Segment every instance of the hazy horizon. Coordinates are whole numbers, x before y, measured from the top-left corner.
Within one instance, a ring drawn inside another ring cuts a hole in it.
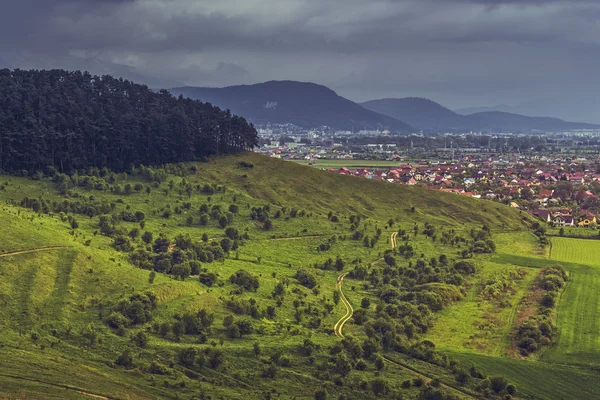
[[[386,97],[427,97],[452,109],[538,102],[532,109],[549,110],[546,114],[563,118],[600,122],[593,99],[600,88],[600,81],[596,78],[600,56],[600,26],[596,24],[600,11],[600,5],[590,0],[398,0],[327,0],[268,0],[224,1],[160,0],[145,1],[127,0],[25,0],[8,4],[0,17],[0,66],[15,68],[56,68],[88,70],[93,73],[120,76],[154,87],[193,86],[226,86],[276,80],[310,81],[330,87],[341,95],[357,102]]]

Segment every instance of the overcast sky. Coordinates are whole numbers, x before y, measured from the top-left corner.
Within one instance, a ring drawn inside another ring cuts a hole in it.
[[[52,68],[81,69],[127,77],[154,87],[178,85],[219,86],[287,79],[321,83],[356,101],[385,97],[421,96],[431,98],[453,108],[481,105],[510,104],[545,98],[587,98],[600,92],[600,0],[211,0],[6,0],[0,15],[0,65],[16,68]]]

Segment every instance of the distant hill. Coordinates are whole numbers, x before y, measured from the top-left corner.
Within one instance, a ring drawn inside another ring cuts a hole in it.
[[[572,122],[567,122],[557,118],[545,117],[531,117],[507,112],[493,111],[478,112],[468,115],[461,115],[431,100],[420,98],[402,98],[398,99],[384,99],[368,101],[360,105],[372,111],[381,113],[404,121],[417,128],[430,131],[444,131],[461,130],[486,131],[490,130],[497,131],[513,131],[526,132],[534,130],[546,131],[593,128],[600,128],[600,125]]]
[[[377,112],[405,121],[412,121],[407,123],[421,129],[430,129],[434,130],[441,129],[461,128],[464,127],[464,116],[460,115],[445,107],[431,100],[422,98],[408,97],[408,98],[372,100],[361,104],[364,108]]]
[[[582,95],[580,96],[562,96],[555,98],[546,98],[528,101],[512,105],[503,104],[489,107],[472,107],[453,110],[458,113],[466,115],[480,112],[491,111],[497,111],[513,113],[530,116],[551,115],[565,120],[580,121],[587,121],[595,124],[600,123],[600,98],[592,96]]]
[[[335,129],[349,130],[374,129],[387,129],[397,132],[409,132],[413,130],[411,126],[397,119],[368,110],[353,102],[338,95],[333,91],[325,86],[309,83],[290,81],[271,81],[259,84],[234,86],[222,88],[182,87],[170,89],[171,94],[181,95],[213,104],[223,108],[230,109],[233,113],[241,115],[256,124],[279,123],[290,123],[307,128],[321,126],[329,126]]]

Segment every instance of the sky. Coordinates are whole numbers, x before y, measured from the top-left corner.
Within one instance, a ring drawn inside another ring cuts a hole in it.
[[[451,108],[474,106],[536,104],[540,111],[568,118],[574,115],[565,110],[589,107],[577,117],[598,122],[596,93],[600,93],[600,0],[209,0],[6,0],[0,18],[0,67],[45,69],[49,68],[82,69],[95,73],[122,76],[156,88],[186,85],[201,86],[225,86],[279,80],[309,81],[329,86],[341,95],[357,101],[388,97],[428,97]]]

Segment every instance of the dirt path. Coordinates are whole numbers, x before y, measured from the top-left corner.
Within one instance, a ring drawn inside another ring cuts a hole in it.
[[[383,358],[388,362],[410,371],[415,375],[420,377],[427,382],[429,382],[433,379],[410,366],[406,364],[398,362],[384,355]],[[458,394],[463,397],[476,400],[476,398],[461,390],[442,383],[440,385],[441,387],[454,392]],[[392,249],[397,248],[397,232],[393,232],[390,238],[390,242]]]
[[[44,251],[58,249],[63,249],[72,248],[72,246],[46,246],[42,247],[36,248],[16,251],[4,252],[6,253],[0,253],[0,257],[5,257],[22,254]]]
[[[108,397],[88,392],[78,388],[65,385],[46,382],[36,379],[17,376],[5,374],[0,374],[0,376],[17,380],[21,380],[33,382],[48,386],[60,388],[68,390],[90,397],[98,399],[109,400],[115,400],[112,398]]]
[[[343,338],[343,334],[342,330],[345,323],[352,317],[353,313],[353,309],[351,305],[343,293],[342,288],[343,280],[347,273],[339,275],[337,279],[336,289],[338,290],[341,296],[341,300],[346,308],[346,314],[335,324],[334,328],[334,332],[338,337]]]
[[[432,381],[433,379],[419,371],[408,365],[394,360],[384,355],[383,357],[385,361],[398,366],[404,369],[411,371],[415,375],[423,379],[428,383]],[[473,399],[474,400],[478,400],[477,398],[459,389],[440,382],[440,387],[453,392],[457,394],[463,398]]]

